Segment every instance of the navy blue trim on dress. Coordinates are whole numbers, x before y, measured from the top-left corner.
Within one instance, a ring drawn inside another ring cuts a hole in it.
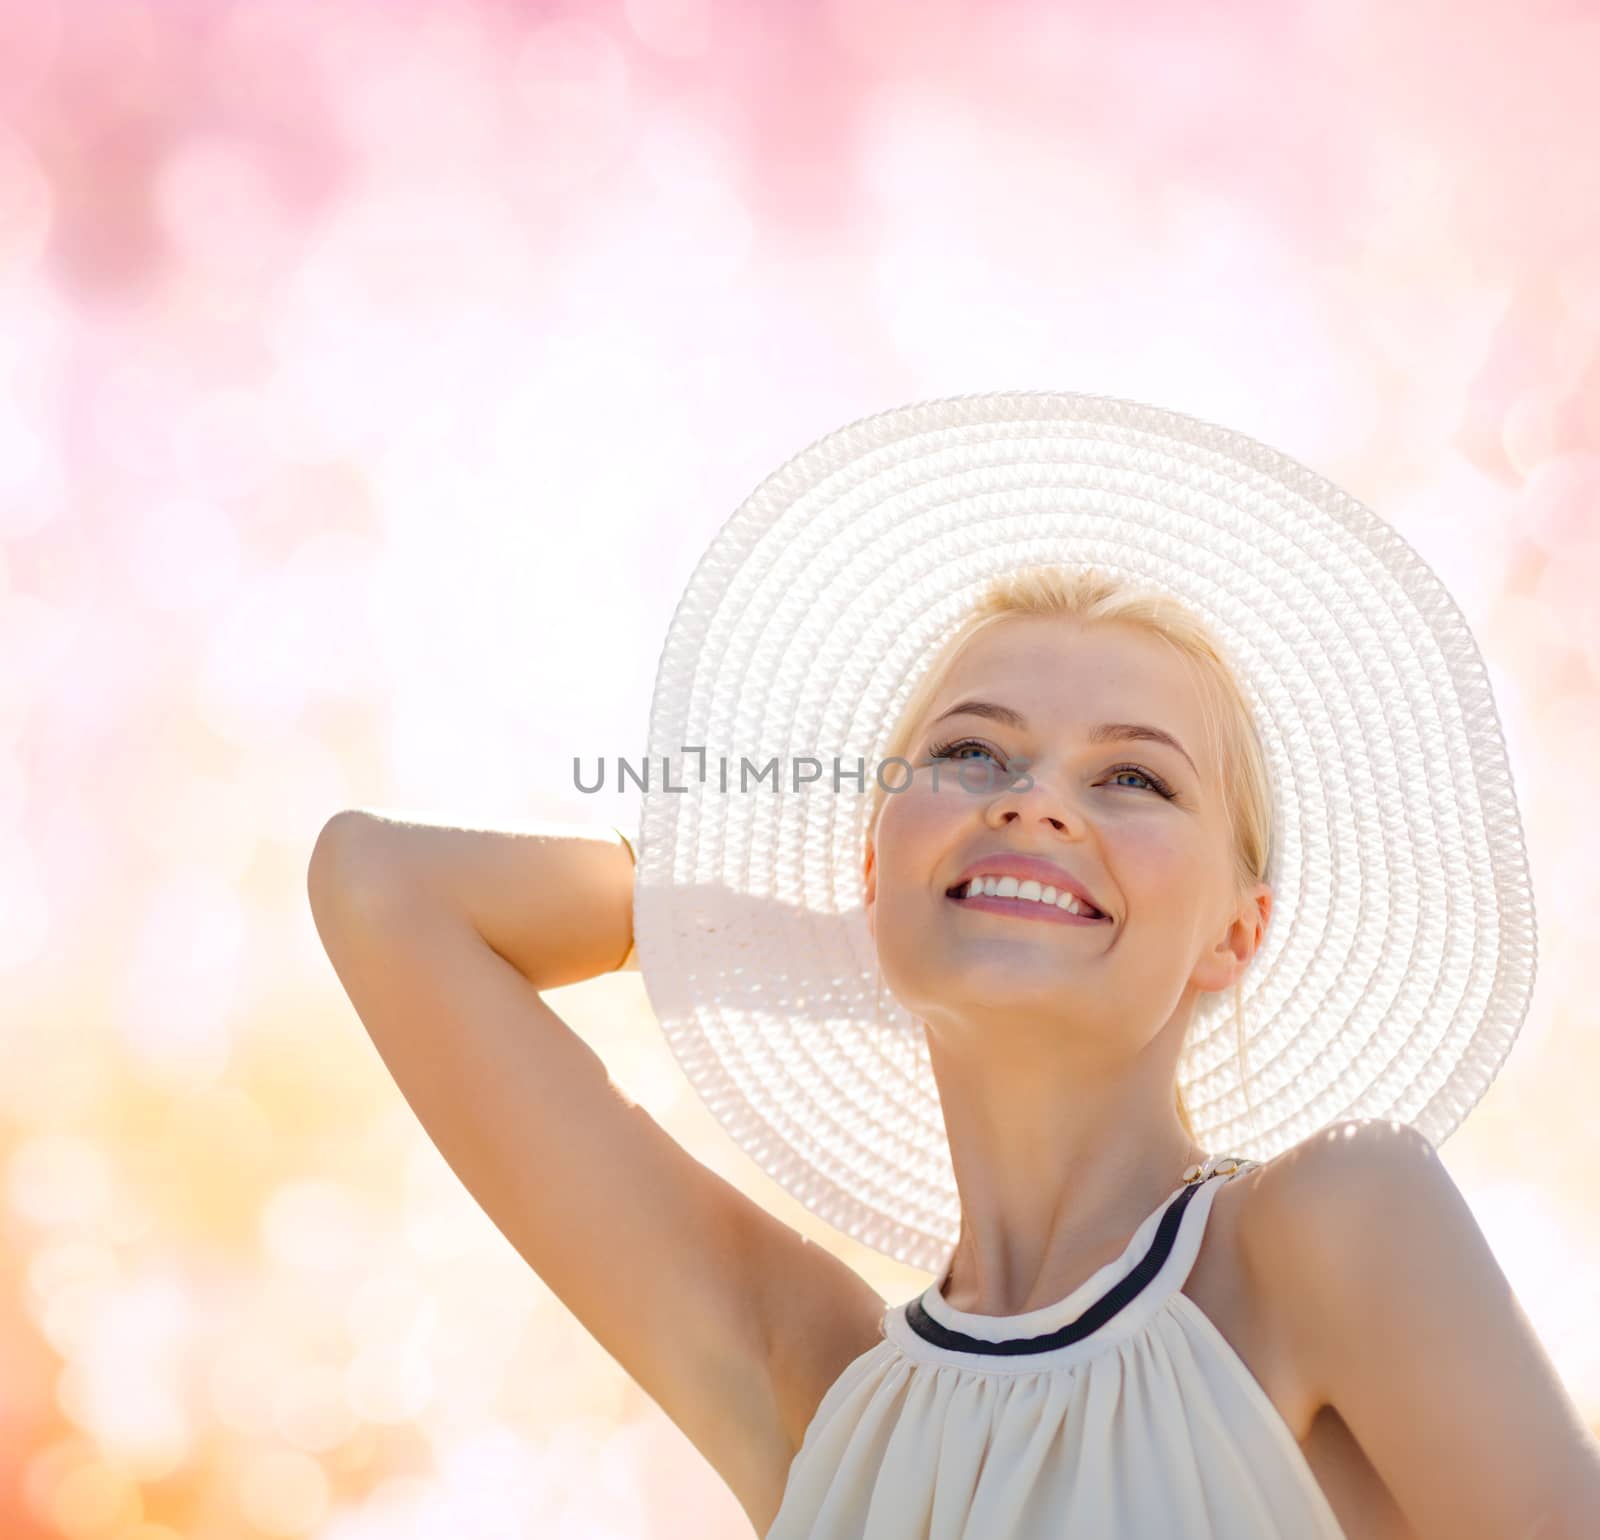
[[[957,1351],[990,1355],[1014,1355],[1046,1352],[1080,1341],[1124,1309],[1157,1275],[1173,1248],[1184,1209],[1203,1185],[1197,1181],[1189,1186],[1167,1207],[1148,1252],[1124,1278],[1073,1321],[1056,1330],[1031,1337],[988,1341],[954,1330],[931,1318],[918,1296],[905,1306],[905,1321],[917,1335],[935,1346]]]

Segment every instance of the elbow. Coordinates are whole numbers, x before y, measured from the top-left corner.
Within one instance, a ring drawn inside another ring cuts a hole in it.
[[[390,863],[381,820],[360,810],[348,809],[335,813],[323,826],[313,846],[306,873],[307,896],[315,922],[321,931],[337,917],[368,906],[392,886],[392,876],[384,875]]]

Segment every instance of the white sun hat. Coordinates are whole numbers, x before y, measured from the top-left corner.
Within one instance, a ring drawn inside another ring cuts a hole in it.
[[[1200,997],[1177,1075],[1200,1143],[1264,1160],[1335,1120],[1395,1118],[1440,1145],[1482,1097],[1508,1055],[1530,1004],[1536,968],[1536,918],[1518,807],[1493,694],[1468,623],[1438,577],[1392,528],[1345,492],[1286,455],[1209,422],[1136,402],[1072,393],[1018,391],[908,404],[829,433],[767,477],[721,529],[697,566],[668,628],[651,707],[633,922],[643,983],[688,1080],[738,1144],[813,1213],[892,1258],[932,1271],[946,1261],[959,1232],[959,1200],[922,1026],[881,987],[865,913],[862,867],[872,791],[895,719],[933,656],[995,575],[1037,563],[1090,566],[1171,592],[1212,626],[1250,701],[1273,785],[1272,919],[1242,985],[1251,1117],[1236,1044],[1231,991]]]

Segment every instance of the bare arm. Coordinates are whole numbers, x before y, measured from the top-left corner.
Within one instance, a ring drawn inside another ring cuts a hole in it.
[[[613,831],[554,826],[517,834],[403,823],[346,811],[325,825],[311,859],[307,884],[316,924],[337,974],[390,1073],[445,1159],[517,1251],[712,1463],[759,1525],[771,1518],[795,1442],[785,1376],[788,1352],[771,1334],[796,1295],[824,1319],[856,1316],[882,1303],[863,1281],[692,1157],[613,1085],[602,1062],[541,998],[538,991],[586,979],[615,966],[631,942],[632,863]]]
[[[1427,1140],[1408,1126],[1373,1120],[1336,1124],[1275,1159],[1255,1192],[1255,1250],[1281,1298],[1293,1301],[1299,1358],[1363,1447],[1419,1537],[1494,1540],[1574,1540],[1591,1533],[1600,1507],[1600,1453],[1460,1193]]]
[[[314,854],[310,883],[314,914],[318,908],[316,862],[325,844],[342,857],[337,876],[324,864],[323,898],[338,899],[341,886],[373,880],[400,885],[402,892],[421,892],[466,921],[488,945],[540,991],[583,981],[615,968],[632,943],[633,870],[630,856],[612,828],[549,823],[518,830],[482,829],[403,820],[372,812],[345,812],[329,822]]]

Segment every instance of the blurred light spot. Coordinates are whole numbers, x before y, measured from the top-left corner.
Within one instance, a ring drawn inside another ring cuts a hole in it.
[[[169,349],[129,358],[111,349],[91,378],[83,383],[81,407],[85,430],[93,438],[96,462],[105,475],[136,485],[170,477],[173,461],[171,428],[189,402],[192,386]]]
[[[241,564],[240,542],[229,518],[217,505],[178,498],[155,501],[133,522],[124,569],[145,602],[156,610],[184,612],[220,605],[229,599],[237,583]]]
[[[1535,598],[1502,592],[1485,615],[1480,641],[1498,704],[1504,700],[1499,683],[1495,682],[1494,671],[1517,677],[1521,688],[1530,688],[1543,678],[1552,658],[1560,655],[1572,642],[1563,618]]]
[[[253,766],[240,783],[245,790],[241,806],[254,809],[261,835],[300,853],[308,854],[322,826],[333,812],[352,803],[356,796],[347,758],[310,736],[298,734],[278,745],[277,753]],[[260,795],[249,795],[251,788]]]
[[[102,1302],[121,1281],[121,1267],[116,1251],[96,1238],[76,1237],[45,1242],[33,1255],[28,1263],[26,1305],[29,1317],[36,1322],[43,1337],[61,1357],[68,1359],[90,1332]]]
[[[61,1371],[56,1398],[61,1410],[95,1439],[96,1445],[114,1456],[119,1467],[141,1481],[162,1481],[181,1469],[192,1452],[193,1439],[176,1386],[147,1376],[137,1353],[126,1351],[94,1364],[70,1363]]]
[[[31,276],[44,247],[52,217],[52,194],[46,175],[30,145],[19,135],[0,122],[0,281],[13,284]],[[8,22],[6,30],[6,46],[12,43],[12,25]]]
[[[0,737],[0,841],[20,824],[27,798],[27,776],[20,756]],[[4,844],[0,842],[0,868],[6,864],[6,854]],[[4,902],[0,899],[0,913],[4,913]],[[0,927],[6,923],[0,919]],[[0,889],[4,879],[0,878]]]
[[[1568,561],[1581,551],[1600,547],[1600,454],[1581,450],[1553,456],[1531,467],[1517,512],[1518,528],[1550,555]]]
[[[505,153],[506,146],[493,138],[499,89],[485,89],[486,80],[500,81],[495,38],[488,38],[475,8],[420,7],[408,16],[406,26],[364,26],[357,35],[320,27],[315,34],[328,94],[336,103],[344,135],[365,161],[363,168],[371,180],[399,177],[434,186]],[[322,46],[326,38],[335,45],[334,51]]]
[[[1445,456],[1425,481],[1410,489],[1401,489],[1385,502],[1384,514],[1424,556],[1476,629],[1502,592],[1507,561],[1507,546],[1514,537],[1513,511],[1517,492],[1490,477],[1462,455]]]
[[[261,486],[272,470],[269,446],[262,439],[259,423],[261,401],[253,392],[233,389],[213,391],[198,398],[182,412],[172,433],[173,454],[184,492],[203,498],[237,499]]]
[[[42,1436],[38,1445],[27,1454],[21,1468],[20,1492],[27,1511],[42,1523],[47,1522],[55,1491],[64,1477],[94,1457],[95,1453],[89,1440],[74,1431],[56,1437]]]
[[[46,417],[59,408],[67,365],[61,354],[69,339],[82,333],[74,330],[80,316],[71,293],[65,289],[24,282],[14,286],[0,285],[0,391],[9,392],[15,403],[24,403]]]
[[[42,953],[48,936],[51,920],[50,907],[43,888],[36,860],[20,829],[4,830],[9,818],[0,818],[0,847],[0,974],[18,970]]]
[[[373,541],[345,530],[323,530],[302,540],[290,553],[280,574],[287,601],[304,623],[321,620],[323,645],[313,679],[314,688],[321,693],[363,693],[380,682],[366,637],[367,580],[379,553]]]
[[[433,1337],[438,1321],[438,1307],[433,1297],[410,1273],[387,1271],[368,1276],[352,1291],[346,1312],[346,1324],[352,1341],[367,1348],[426,1347]]]
[[[81,614],[81,624],[74,629],[63,663],[50,685],[49,706],[53,729],[73,739],[80,753],[87,753],[117,734],[131,718],[138,717],[161,687],[163,676],[157,657],[161,645],[155,630],[139,624],[136,615],[121,607],[101,603],[88,606]],[[84,575],[91,583],[100,575],[92,570]]]
[[[10,8],[5,23],[5,46],[0,49],[0,97],[19,107],[28,102],[50,77],[60,51],[64,0],[37,0],[30,5]]]
[[[638,1427],[620,1427],[610,1423],[579,1424],[561,1430],[546,1448],[552,1476],[564,1472],[555,1488],[561,1499],[558,1518],[548,1531],[564,1540],[618,1540],[647,1531],[650,1524],[635,1457]]]
[[[281,1266],[331,1274],[344,1271],[371,1256],[377,1238],[371,1214],[352,1192],[332,1180],[308,1179],[282,1185],[265,1204],[261,1219],[261,1238],[267,1254]]]
[[[93,912],[107,912],[104,906],[114,902],[117,914],[128,915],[133,891],[125,883],[125,872],[108,868],[108,850],[120,849],[122,836],[114,827],[114,813],[106,804],[104,783],[89,775],[78,785],[52,784],[49,795],[36,797],[26,825],[33,833],[38,874],[50,908],[51,940],[64,939],[63,920],[70,916],[81,919]],[[107,979],[104,973],[91,977],[98,1004],[83,1019],[79,1035],[92,1025],[98,1038],[105,1038],[105,1013],[99,1007]],[[91,980],[79,980],[77,990],[81,991]]]
[[[125,1467],[144,1480],[160,1480],[171,1474],[189,1455],[193,1434],[184,1406],[181,1380],[183,1343],[194,1322],[193,1298],[185,1283],[177,1275],[146,1275],[105,1289],[92,1326],[75,1344],[57,1390],[61,1408]]]
[[[430,1142],[416,1140],[407,1159],[403,1224],[407,1245],[415,1255],[431,1262],[457,1258],[488,1242],[493,1227]]]
[[[178,145],[159,174],[154,195],[164,228],[181,255],[206,267],[233,273],[261,274],[279,269],[291,254],[286,230],[258,156],[245,146],[192,133]]]
[[[1596,593],[1600,591],[1600,542],[1575,542],[1562,554],[1547,561],[1534,584],[1530,597],[1550,607],[1570,633],[1569,646],[1581,649],[1589,640]],[[1600,721],[1600,703],[1591,702],[1590,711]],[[1594,689],[1591,682],[1583,688]]]
[[[513,65],[513,88],[522,106],[514,128],[522,150],[515,173],[521,180],[551,190],[568,187],[597,173],[619,154],[630,129],[627,62],[618,44],[601,28],[589,22],[563,19],[545,23],[530,29]]]
[[[828,26],[846,54],[880,67],[886,75],[916,75],[915,62],[930,65],[949,56],[969,37],[966,0],[877,0],[870,6],[847,0],[829,0],[824,9]],[[973,70],[981,66],[981,54],[970,52],[960,62]],[[832,72],[836,78],[840,72],[837,64]],[[848,67],[848,58],[838,62]]]
[[[33,534],[46,526],[56,515],[64,498],[65,482],[55,444],[27,421],[20,411],[0,410],[0,538],[14,539]]]
[[[318,1462],[297,1451],[263,1451],[247,1457],[239,1476],[239,1503],[241,1512],[250,1525],[268,1535],[289,1536],[309,1533],[322,1523],[330,1501],[329,1481]]]
[[[327,1365],[306,1365],[280,1370],[272,1422],[277,1433],[290,1447],[317,1454],[339,1447],[355,1435],[359,1425],[347,1398],[343,1375]]]
[[[500,1423],[486,1425],[461,1424],[458,1431],[439,1431],[434,1452],[436,1469],[463,1520],[462,1533],[499,1540],[501,1515],[507,1512],[534,1517],[538,1483],[533,1471],[535,1450],[530,1441]],[[521,1537],[512,1529],[505,1540]]]
[[[1563,308],[1575,330],[1587,335],[1590,339],[1600,336],[1600,276],[1588,251],[1580,251],[1577,255],[1559,262],[1555,286]]]
[[[183,1220],[191,1234],[203,1231],[220,1248],[236,1244],[248,1223],[242,1221],[239,1193],[260,1191],[268,1185],[285,1152],[275,1142],[274,1128],[258,1101],[246,1090],[235,1084],[219,1083],[181,1089],[167,1097],[160,1130],[144,1141],[151,1167],[164,1171],[193,1171],[183,1197]],[[195,1170],[196,1152],[203,1152],[203,1169]]]
[[[207,1387],[210,1408],[220,1423],[245,1437],[262,1438],[276,1436],[275,1409],[285,1370],[283,1347],[263,1336],[242,1334],[224,1345],[210,1358]]]
[[[630,29],[641,43],[665,57],[676,59],[691,59],[703,55],[707,50],[710,32],[710,0],[624,0],[623,10]]]
[[[99,1460],[89,1460],[64,1474],[49,1497],[48,1520],[67,1540],[118,1540],[128,1526],[139,1523],[144,1516],[142,1498],[137,1485],[129,1474]]]
[[[253,759],[240,773],[249,779],[249,786],[198,770],[193,763],[201,743],[173,734],[128,755],[123,771],[124,783],[117,811],[118,821],[151,858],[164,867],[180,866],[202,874],[207,881],[229,888],[243,877],[258,848],[263,807],[270,806],[269,781],[274,755],[269,749]]]
[[[366,541],[337,530],[312,537],[295,550],[282,569],[251,581],[221,618],[198,682],[202,709],[209,724],[226,739],[252,748],[290,734],[309,699],[319,695],[364,695],[376,682],[377,656],[367,637],[365,579],[372,558]]]
[[[227,1020],[236,996],[239,958],[246,930],[239,900],[229,885],[208,873],[192,869],[168,878],[149,895],[140,924],[116,1024],[128,1049],[144,1070],[160,1078],[213,1080],[225,1066],[231,1047]]]
[[[1546,695],[1532,713],[1538,736],[1547,746],[1551,758],[1557,763],[1577,765],[1600,763],[1600,712],[1593,690]]]
[[[1550,1193],[1541,1185],[1527,1182],[1503,1182],[1463,1193],[1502,1270],[1574,1399],[1584,1406],[1600,1405],[1600,1336],[1593,1329],[1593,1280],[1600,1275],[1600,1259],[1581,1212],[1555,1213]]]
[[[299,365],[278,363],[263,389],[260,430],[281,470],[320,465],[337,459],[346,450],[347,440],[336,421],[320,410],[297,373]],[[281,306],[262,318],[266,345],[276,355],[286,346],[294,346],[289,339],[285,313]]]
[[[482,1313],[476,1287],[459,1288],[449,1299],[429,1357],[435,1373],[434,1402],[440,1424],[475,1418],[483,1408],[498,1405],[525,1337],[520,1319]]]
[[[426,1355],[416,1349],[387,1346],[358,1352],[348,1368],[346,1382],[350,1400],[358,1414],[370,1421],[383,1424],[403,1423],[421,1417],[433,1398],[433,1372]]]
[[[674,293],[683,301],[691,294],[716,289],[731,282],[745,265],[754,243],[754,224],[746,205],[727,184],[706,181],[654,199],[651,208],[640,215],[643,236],[653,254],[647,279],[649,291]]]
[[[642,123],[638,159],[650,180],[663,191],[686,198],[727,196],[743,170],[743,158],[728,137],[705,119],[679,110],[657,107]]]
[[[1578,401],[1568,387],[1549,382],[1524,391],[1507,408],[1502,430],[1505,453],[1512,465],[1525,477],[1542,462],[1558,454],[1579,447],[1584,436]]]
[[[418,1476],[398,1475],[385,1477],[366,1495],[357,1513],[342,1515],[326,1536],[326,1540],[435,1540],[438,1536],[464,1533],[462,1527],[448,1508],[445,1495],[435,1480]]]
[[[95,27],[86,31],[72,26],[66,33],[62,64],[72,97],[95,106],[82,114],[90,124],[127,125],[130,130],[139,120],[140,111],[148,112],[152,95],[158,92],[173,66],[172,43],[163,34],[164,17],[156,14],[164,9],[152,0],[120,0],[117,4],[99,8]],[[107,139],[122,137],[108,130]]]
[[[7,1199],[13,1211],[30,1222],[43,1227],[94,1227],[104,1222],[115,1191],[112,1169],[104,1151],[90,1140],[68,1133],[42,1133],[26,1139],[14,1149],[6,1167]]]
[[[650,1508],[636,1459],[637,1426],[618,1429],[617,1436],[602,1448],[584,1486],[594,1497],[584,1503],[569,1498],[566,1534],[573,1540],[600,1540],[601,1536],[624,1540],[637,1535],[650,1524]]]
[[[864,187],[887,209],[909,212],[922,208],[939,217],[952,231],[962,229],[967,215],[949,196],[952,186],[965,186],[975,181],[983,170],[983,126],[977,106],[933,89],[905,82],[882,86],[863,102],[859,176]]]
[[[399,370],[403,356],[414,351],[408,332],[385,335],[383,321],[394,316],[397,297],[373,283],[382,248],[406,245],[408,280],[415,269],[417,235],[413,222],[370,194],[364,200],[341,208],[337,217],[311,235],[302,261],[284,277],[274,313],[264,320],[264,341],[280,371],[268,389],[265,423],[273,449],[288,452],[298,440],[294,459],[309,463],[341,453],[370,457],[394,432],[393,413],[406,394],[408,384]]]

